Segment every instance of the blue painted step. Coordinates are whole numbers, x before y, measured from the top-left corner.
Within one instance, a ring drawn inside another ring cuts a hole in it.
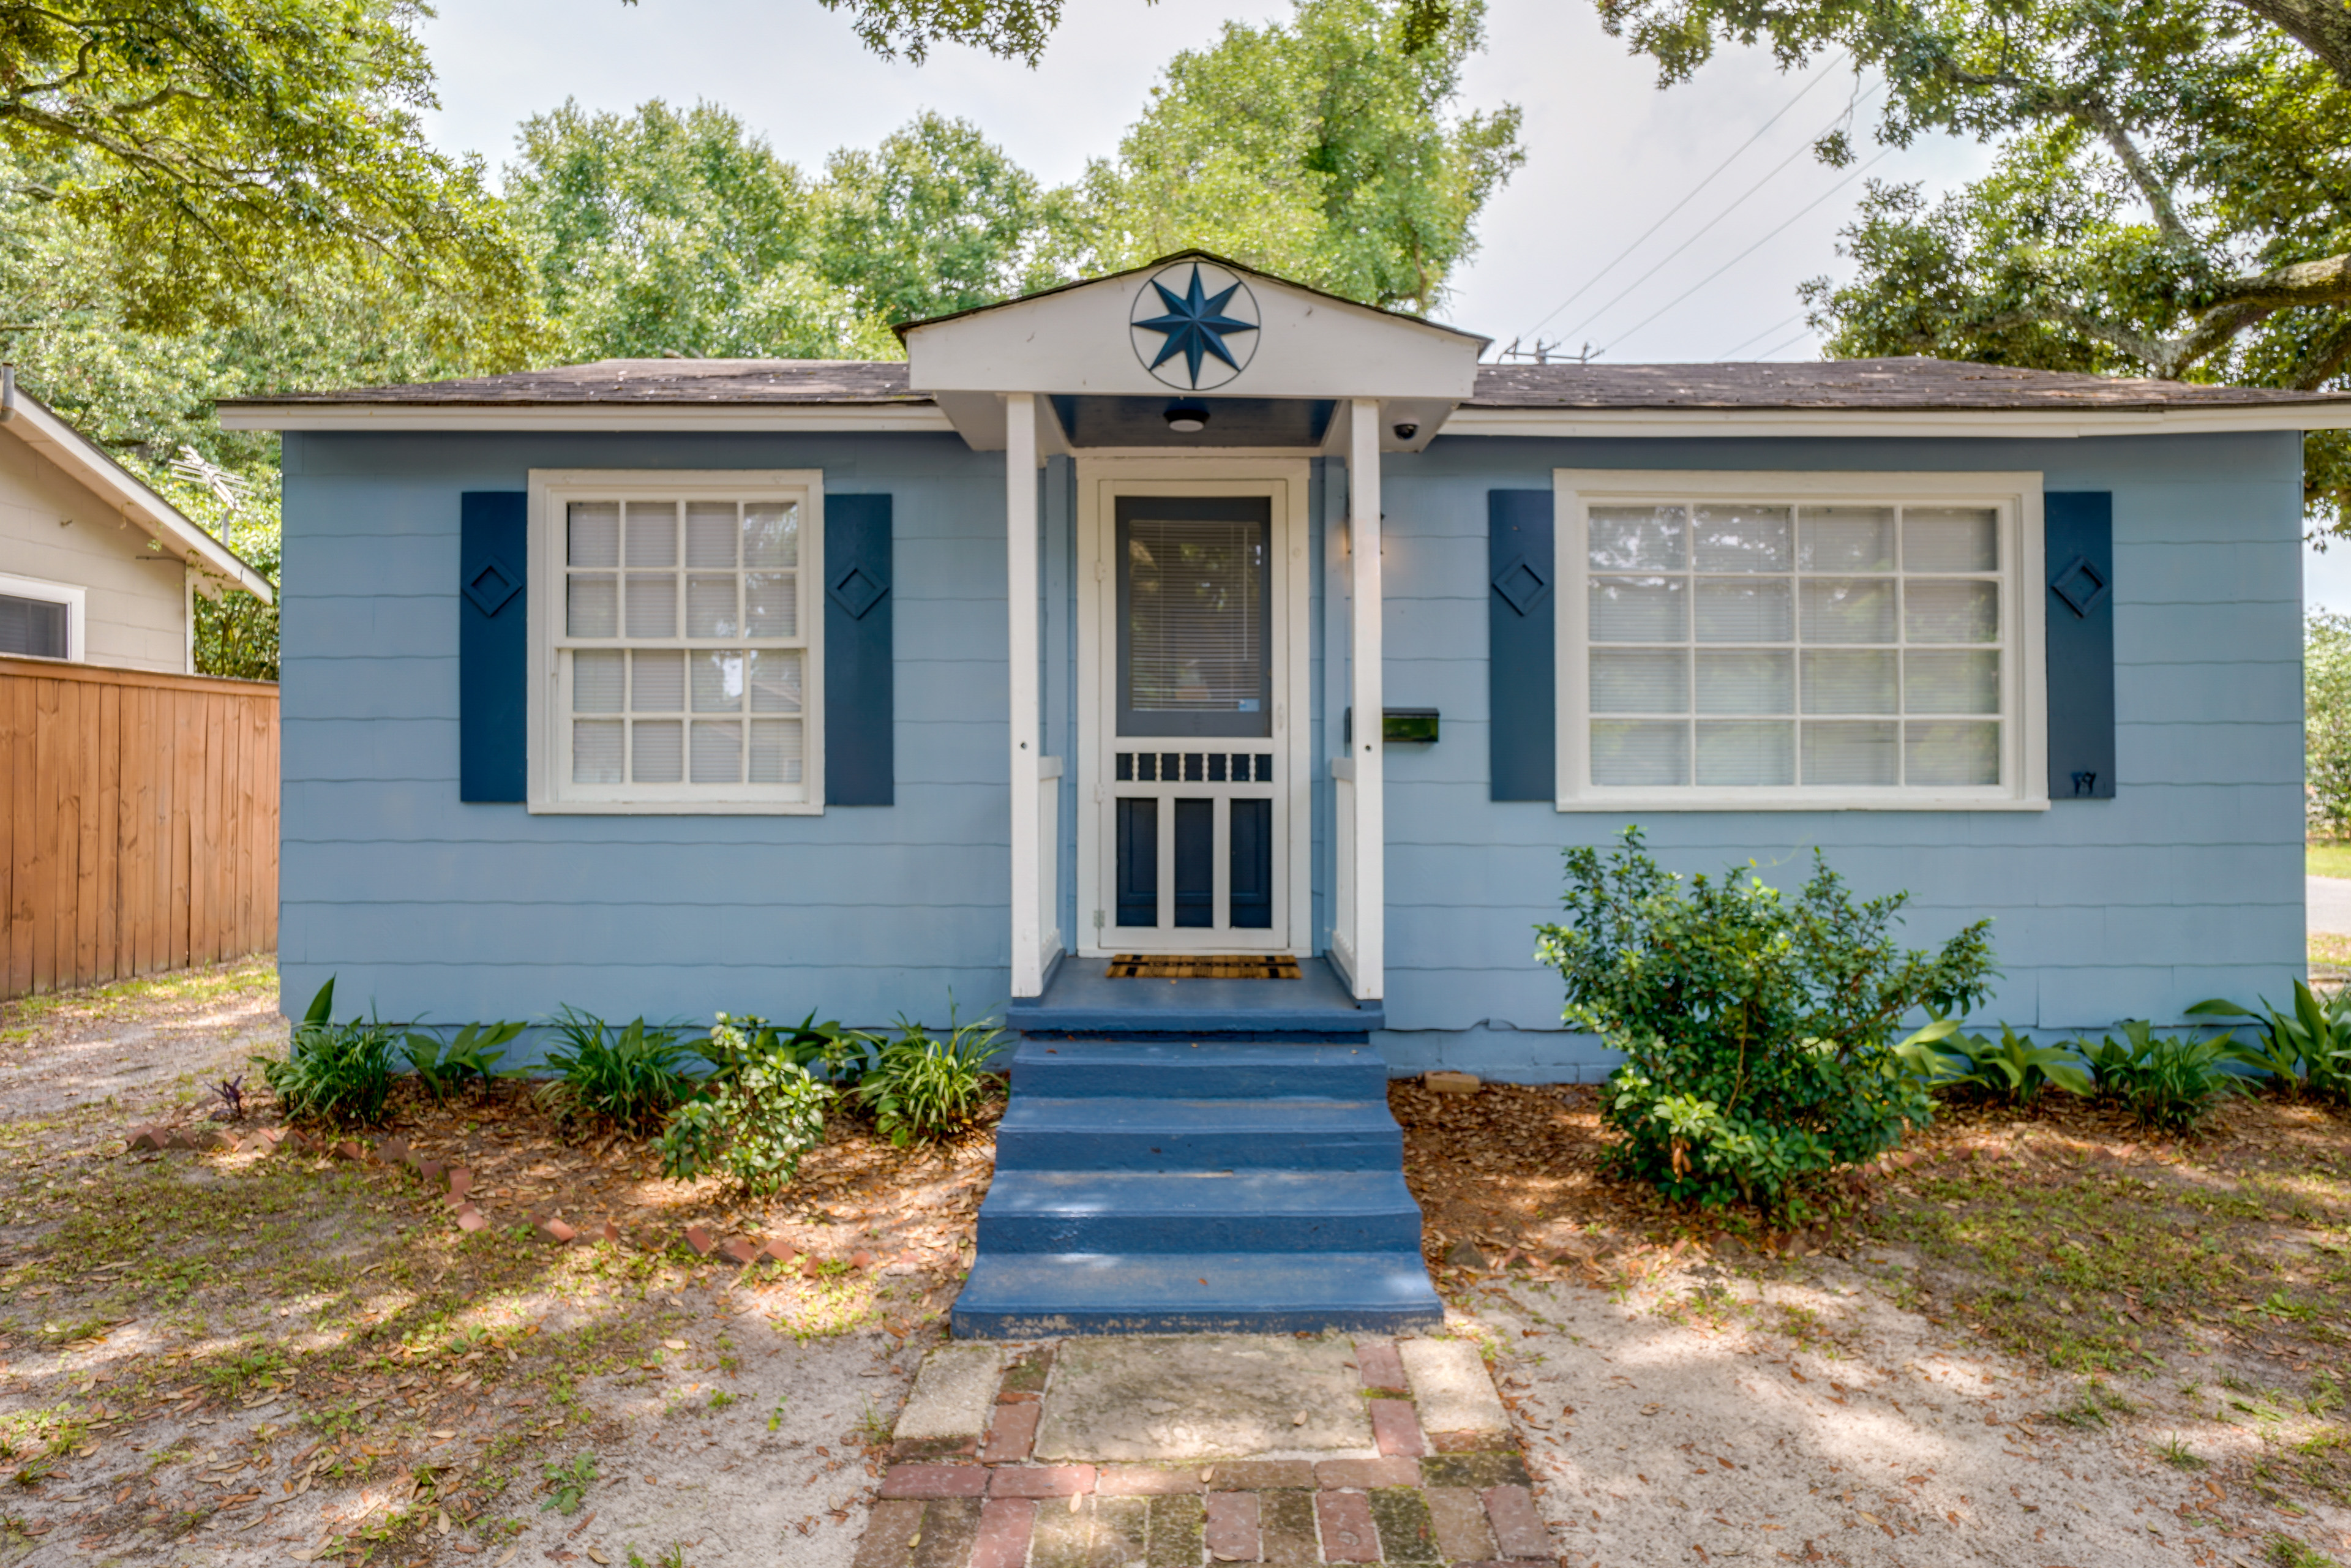
[[[1228,1171],[1247,1167],[1299,1170],[1401,1170],[1402,1134],[1383,1101],[1348,1101],[1301,1098],[1259,1100],[1100,1097],[1045,1098],[1016,1091],[996,1132],[998,1170]]]
[[[1024,1040],[1012,1057],[1011,1072],[1016,1092],[1054,1098],[1085,1097],[1261,1098],[1308,1096],[1362,1101],[1384,1101],[1388,1079],[1384,1058],[1369,1045],[1292,1045],[1263,1043],[1055,1040]]]
[[[1417,1254],[1422,1215],[1400,1173],[1393,1170],[1321,1172],[1242,1170],[1230,1175],[1006,1170],[997,1174],[978,1215],[978,1247],[982,1253],[1364,1252],[1384,1250]]]
[[[1416,1252],[1312,1253],[994,1254],[983,1249],[953,1310],[952,1327],[956,1337],[1029,1339],[1073,1333],[1280,1333],[1331,1330],[1391,1333],[1441,1324],[1443,1314]]]

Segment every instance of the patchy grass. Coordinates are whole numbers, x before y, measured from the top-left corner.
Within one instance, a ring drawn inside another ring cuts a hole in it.
[[[2305,867],[2307,875],[2344,878],[2351,878],[2351,840],[2314,839],[2305,841]]]
[[[150,1019],[198,1011],[225,1001],[276,992],[277,974],[275,955],[261,955],[229,964],[177,971],[85,988],[37,995],[0,1002],[0,1045],[16,1044],[102,1022],[136,1019]]]

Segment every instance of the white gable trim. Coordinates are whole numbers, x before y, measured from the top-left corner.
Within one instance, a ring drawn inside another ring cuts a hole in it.
[[[0,429],[18,438],[80,486],[117,507],[120,516],[159,539],[171,553],[224,577],[266,603],[273,600],[271,586],[261,575],[36,399],[16,388],[11,371],[5,382],[5,401],[0,402]]]
[[[1186,395],[1186,389],[1155,377],[1137,349],[1134,324],[1139,298],[1147,304],[1153,279],[1165,271],[1194,265],[1245,282],[1256,319],[1242,371],[1198,390],[1199,395],[1330,399],[1404,398],[1454,402],[1472,396],[1483,337],[1334,298],[1201,253],[1186,253],[1130,271],[901,329],[908,350],[911,388],[919,392],[1019,392],[1170,397]]]

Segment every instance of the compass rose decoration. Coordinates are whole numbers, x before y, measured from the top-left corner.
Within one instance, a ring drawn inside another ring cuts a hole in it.
[[[1237,378],[1251,361],[1259,333],[1260,311],[1245,281],[1221,267],[1189,260],[1165,267],[1147,280],[1136,295],[1130,315],[1130,336],[1142,364],[1162,383],[1186,391],[1204,391],[1221,386]]]

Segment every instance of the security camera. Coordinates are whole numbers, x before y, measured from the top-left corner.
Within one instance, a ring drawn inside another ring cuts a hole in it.
[[[1410,441],[1416,435],[1418,424],[1409,422],[1396,423],[1393,428],[1394,435],[1400,441]]]

